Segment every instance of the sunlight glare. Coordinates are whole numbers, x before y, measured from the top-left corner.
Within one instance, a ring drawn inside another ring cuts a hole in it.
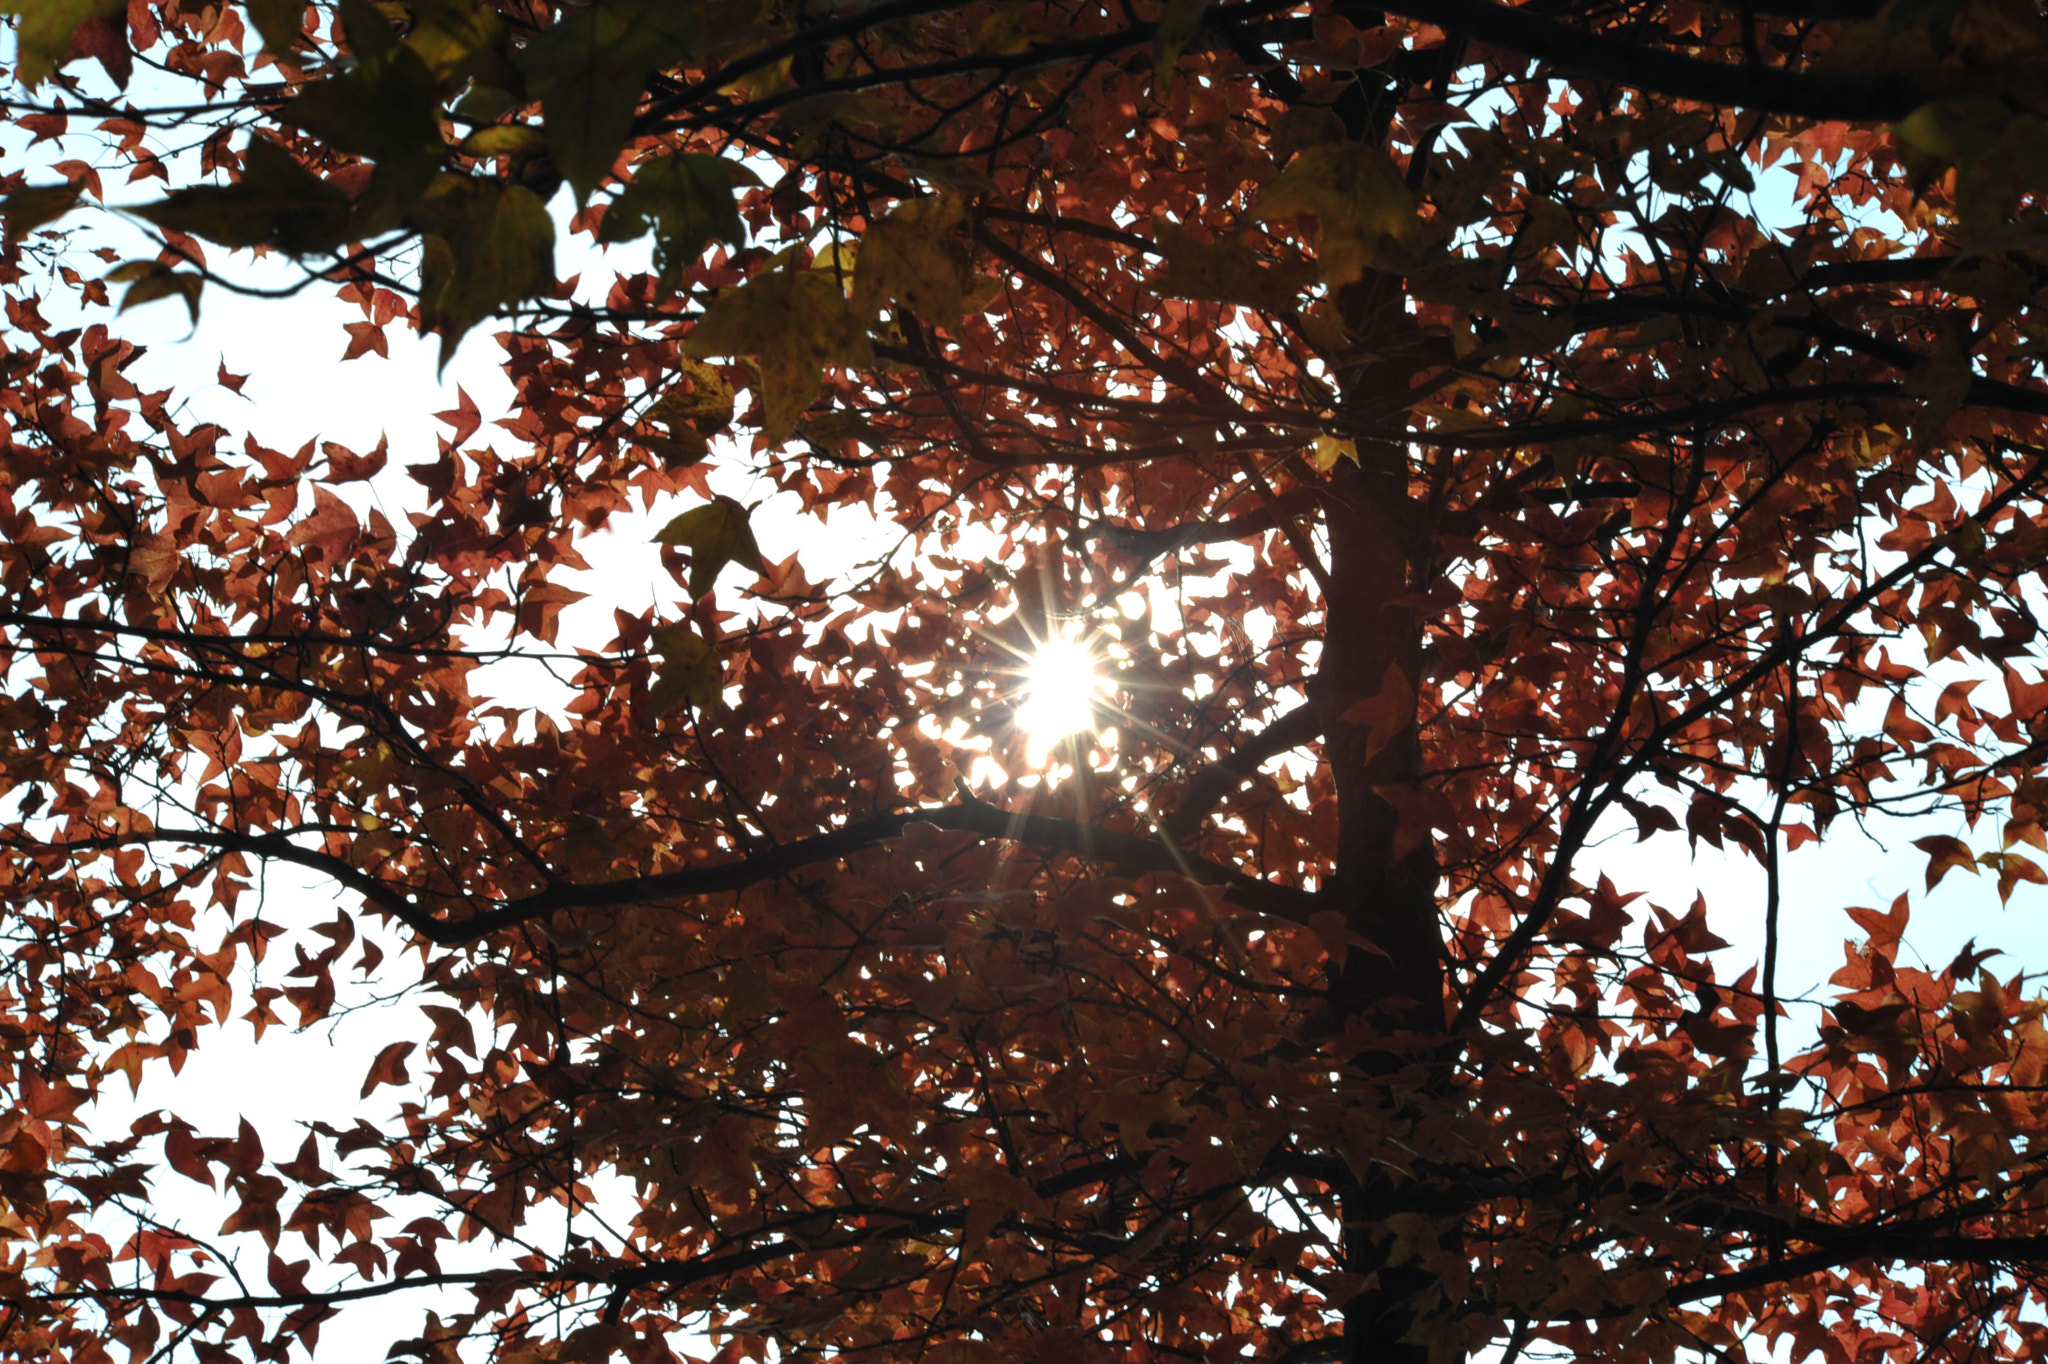
[[[1097,707],[1104,693],[1104,683],[1097,670],[1098,658],[1089,648],[1075,640],[1057,637],[1044,640],[1023,670],[1025,699],[1016,712],[1016,722],[1036,744],[1043,744],[1095,726]]]

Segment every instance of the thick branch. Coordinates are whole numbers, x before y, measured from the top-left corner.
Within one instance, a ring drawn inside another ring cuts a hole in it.
[[[1631,88],[1710,104],[1814,118],[1874,122],[1893,121],[1946,92],[1921,89],[1898,78],[1842,76],[1709,61],[1616,38],[1537,16],[1529,7],[1517,8],[1476,0],[1402,0],[1383,9],[1465,34],[1468,39],[1546,62],[1561,71],[1606,80]]]
[[[1303,923],[1319,904],[1313,892],[1271,883],[1187,854],[1163,841],[1100,829],[1080,822],[1006,811],[964,793],[959,804],[878,816],[718,865],[590,884],[563,883],[459,920],[439,919],[414,902],[402,887],[374,878],[336,855],[296,845],[280,833],[252,834],[194,829],[168,830],[36,846],[78,852],[149,843],[209,848],[289,862],[329,875],[432,942],[454,947],[567,910],[606,908],[727,892],[786,876],[805,867],[838,861],[901,836],[906,828],[917,823],[1021,843],[1049,852],[1069,852],[1132,875],[1167,871],[1225,891],[1230,900],[1248,909]]]
[[[1103,524],[1097,535],[1121,551],[1150,559],[1193,545],[1233,541],[1272,530],[1282,519],[1311,512],[1320,504],[1320,489],[1298,488],[1258,508],[1227,520],[1194,522],[1183,525],[1153,529],[1121,527]]]
[[[1301,706],[1274,721],[1231,753],[1197,772],[1170,816],[1160,826],[1160,836],[1177,844],[1193,832],[1218,802],[1252,776],[1270,758],[1314,740],[1321,734],[1320,718],[1315,706]]]

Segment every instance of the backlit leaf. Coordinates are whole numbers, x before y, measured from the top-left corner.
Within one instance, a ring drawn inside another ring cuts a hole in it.
[[[541,201],[531,191],[492,180],[446,173],[439,175],[414,206],[410,219],[422,230],[423,257],[419,306],[422,329],[441,334],[440,362],[444,367],[464,333],[505,305],[540,294],[553,285],[554,224]]]
[[[752,532],[746,509],[729,498],[719,497],[710,502],[674,517],[655,537],[656,543],[688,549],[691,553],[690,589],[693,596],[701,596],[710,590],[719,572],[729,563],[738,563],[760,574],[768,571]]]
[[[4,219],[10,240],[18,241],[27,234],[66,215],[75,208],[84,191],[82,182],[65,185],[33,187],[19,190],[0,199],[0,219]]]
[[[1359,462],[1358,452],[1354,441],[1329,434],[1318,436],[1313,447],[1312,458],[1315,467],[1326,472],[1335,468],[1339,461],[1349,459],[1355,464]]]
[[[265,50],[275,55],[289,54],[297,47],[303,36],[303,23],[306,7],[298,0],[246,0],[246,9],[263,42]]]
[[[336,150],[373,159],[377,170],[355,211],[354,235],[364,237],[394,228],[431,179],[446,150],[440,131],[438,85],[435,75],[416,53],[394,41],[380,52],[365,58],[357,68],[309,85],[279,112],[280,120],[314,134]]]
[[[196,273],[177,271],[161,261],[131,261],[115,267],[105,277],[109,283],[127,283],[120,307],[123,312],[145,303],[167,298],[178,298],[186,304],[191,321],[196,325],[198,318],[198,302],[205,279]]]
[[[1235,303],[1276,312],[1292,308],[1315,274],[1312,268],[1301,262],[1269,263],[1240,242],[1226,236],[1212,242],[1201,242],[1180,226],[1162,217],[1153,221],[1153,235],[1167,266],[1150,279],[1150,287],[1162,296]]]
[[[687,53],[698,30],[693,9],[664,0],[601,0],[572,12],[530,42],[517,58],[530,92],[542,102],[543,122],[563,173],[581,203],[606,178],[631,132],[633,120],[649,73]]]
[[[665,715],[684,702],[700,709],[718,702],[722,683],[722,670],[716,651],[698,632],[686,626],[658,627],[652,634],[653,646],[661,661],[649,691],[649,704],[656,715]]]
[[[121,0],[0,0],[0,14],[17,16],[15,78],[32,90],[69,58],[74,33],[86,22],[120,12],[123,7]]]
[[[790,436],[796,422],[820,391],[825,365],[862,362],[868,353],[866,339],[839,287],[818,272],[777,269],[765,273],[718,297],[698,322],[684,349],[698,357],[743,357],[755,362],[765,417],[763,429],[770,443],[779,444]]]
[[[1279,176],[1261,192],[1252,210],[1255,221],[1269,223],[1309,216],[1317,222],[1317,261],[1323,281],[1334,288],[1355,280],[1368,269],[1402,264],[1418,238],[1415,203],[1392,159],[1378,148],[1347,141],[1310,146],[1298,153]]]
[[[346,194],[305,169],[288,151],[267,139],[255,138],[246,151],[243,175],[226,186],[198,186],[177,190],[162,202],[138,207],[134,212],[161,227],[194,234],[230,247],[277,246],[293,256],[333,249],[348,239],[352,206]]]
[[[973,280],[971,248],[962,234],[968,211],[966,201],[953,195],[903,201],[863,233],[854,272],[853,308],[863,318],[875,317],[889,303],[901,304],[926,322],[950,326],[966,312],[966,294]]]
[[[710,240],[738,245],[745,241],[745,233],[735,205],[735,183],[755,181],[753,175],[735,162],[698,153],[680,152],[638,163],[628,184],[605,213],[599,240],[606,242],[628,241],[653,231],[658,274],[666,281],[685,265],[697,260]]]
[[[493,85],[504,85],[512,70],[504,51],[508,33],[498,12],[477,0],[411,0],[413,22],[404,39],[405,46],[417,54],[432,73],[445,83],[469,76]]]

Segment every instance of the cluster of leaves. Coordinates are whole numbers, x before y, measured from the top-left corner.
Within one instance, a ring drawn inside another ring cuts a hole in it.
[[[1781,1039],[1778,885],[1784,852],[1872,814],[1953,811],[1983,837],[1923,839],[1931,869],[2044,881],[2048,693],[2035,657],[2048,483],[2039,138],[2048,20],[2022,2],[1540,5],[897,0],[881,4],[194,0],[16,0],[16,126],[94,155],[6,181],[0,475],[5,984],[0,986],[0,1353],[31,1360],[284,1358],[348,1303],[440,1293],[400,1356],[665,1361],[708,1337],[721,1364],[810,1352],[967,1363],[1012,1358],[1444,1360],[1486,1346],[1636,1360],[1778,1342],[1834,1360],[2039,1358],[2047,1260],[2043,1005],[1972,952],[1938,973],[1901,964],[1906,907],[1868,912],[1815,1038]],[[386,452],[239,443],[128,380],[132,344],[45,320],[38,287],[79,311],[245,286],[202,245],[279,253],[359,307],[350,357],[404,322],[454,344],[494,316],[516,402],[490,440],[464,403],[433,459],[387,470]],[[167,1113],[97,1131],[89,1099],[182,1059],[226,1021],[315,1023],[381,955],[356,915],[412,942],[429,1034],[379,1054],[354,1129],[315,1128],[289,1161]],[[1599,874],[1588,845],[1631,821],[1643,838],[1734,847],[1767,872],[1765,959],[1727,981],[1719,905],[1657,910]],[[1006,673],[1012,655],[1077,621],[1117,660],[1117,731],[1027,782]],[[744,507],[713,490],[721,465],[754,468],[816,522],[858,508],[898,524],[910,551],[838,586],[763,556]],[[689,504],[659,535],[673,605],[613,611],[610,640],[562,640],[586,536],[677,495]],[[162,253],[88,280],[57,228],[125,164]],[[295,933],[254,907],[263,863],[328,877],[350,908]],[[597,300],[556,276],[556,196],[592,244],[650,246]],[[573,699],[547,711],[492,700],[476,673],[501,659],[559,663]],[[223,1189],[235,1205],[220,1233],[156,1217],[150,1191],[175,1176]],[[298,957],[278,986],[245,975],[283,937]],[[1767,219],[1750,198],[1764,169],[1796,195]]]

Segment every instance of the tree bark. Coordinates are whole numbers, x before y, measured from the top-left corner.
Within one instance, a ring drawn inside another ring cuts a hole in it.
[[[1337,1033],[1356,1028],[1365,1043],[1351,1061],[1363,1079],[1356,1102],[1386,1109],[1395,1128],[1413,1115],[1388,1078],[1415,1061],[1417,1040],[1442,1033],[1445,1026],[1442,932],[1437,903],[1438,863],[1430,830],[1412,808],[1423,777],[1423,754],[1414,698],[1420,694],[1425,636],[1417,599],[1432,560],[1423,509],[1410,494],[1409,451],[1397,445],[1362,446],[1358,468],[1338,470],[1340,492],[1329,511],[1330,581],[1323,654],[1311,699],[1320,710],[1339,812],[1336,870],[1326,898],[1345,915],[1345,928],[1371,946],[1352,946],[1331,980],[1330,1025]],[[1412,1264],[1388,1265],[1387,1219],[1414,1199],[1415,1184],[1367,1175],[1341,1193],[1347,1268],[1370,1281],[1344,1310],[1346,1364],[1427,1364],[1431,1351],[1410,1336],[1438,1286],[1431,1272]],[[1375,274],[1341,292],[1339,304],[1367,362],[1345,378],[1345,408],[1381,418],[1406,406],[1413,363],[1401,361],[1411,328],[1399,279]]]

